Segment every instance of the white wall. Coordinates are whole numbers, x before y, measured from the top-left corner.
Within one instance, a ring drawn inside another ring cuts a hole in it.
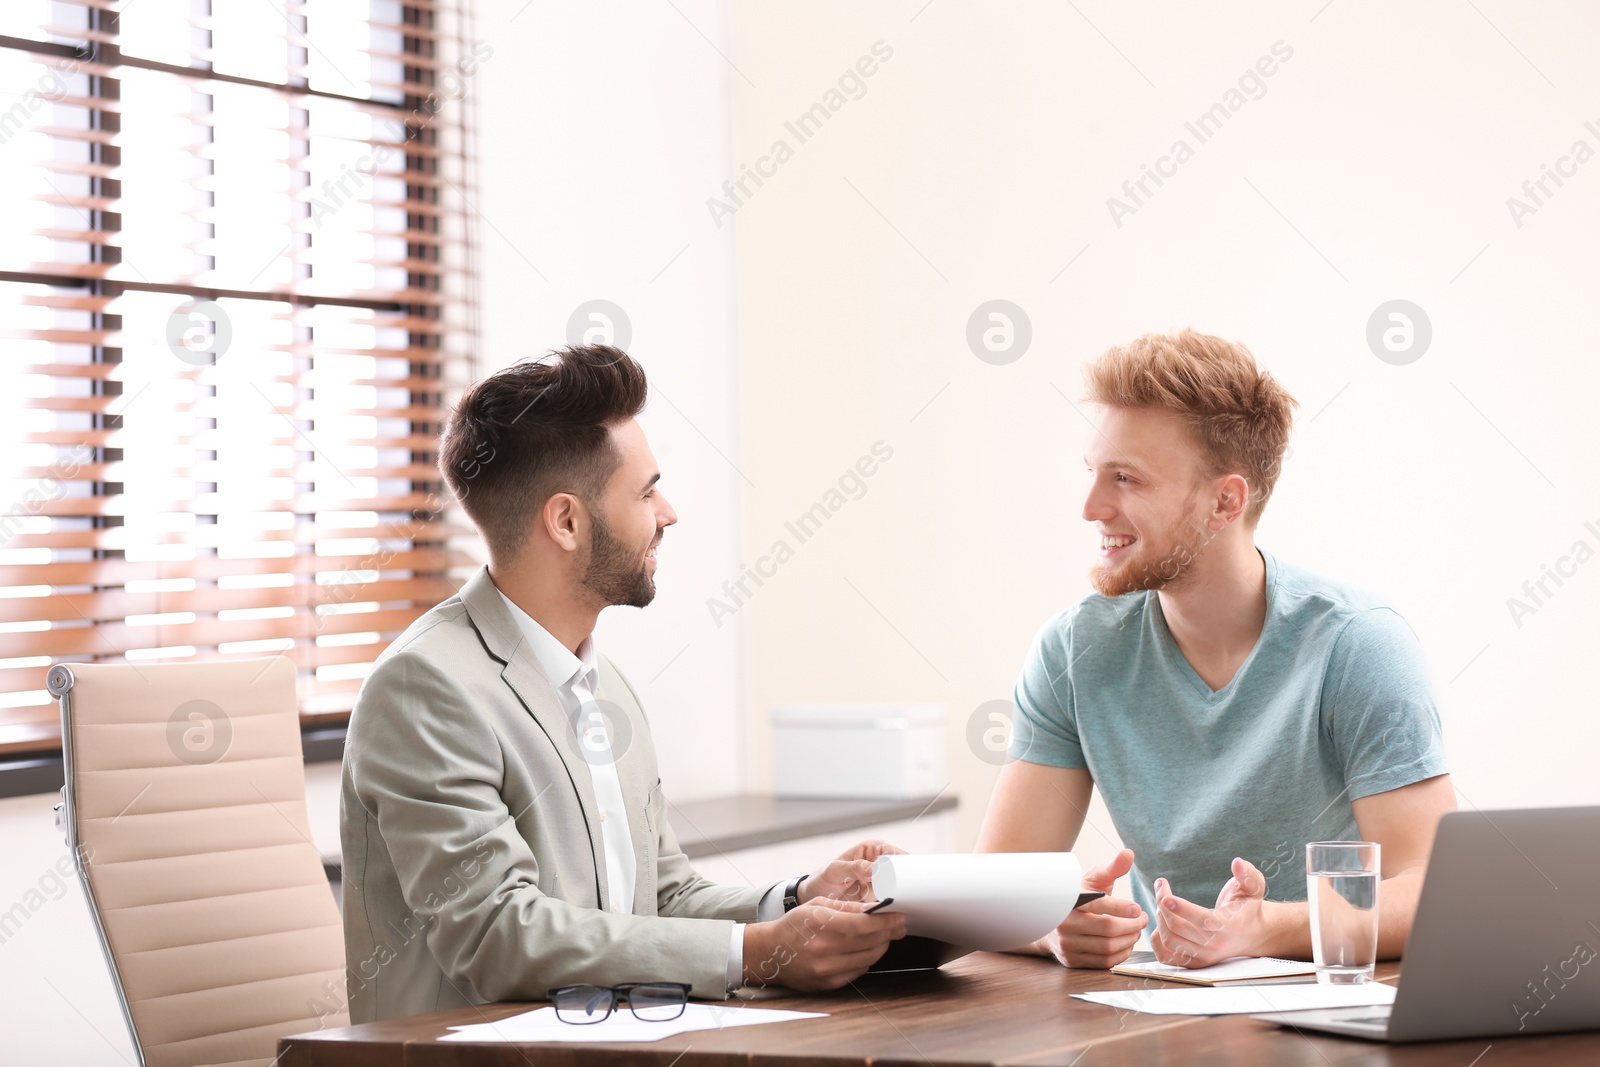
[[[11,911],[19,904],[27,914],[0,946],[0,1032],[5,1033],[5,1062],[21,1064],[125,1065],[134,1062],[131,1044],[95,934],[92,920],[61,834],[54,829],[53,805],[61,798],[55,794],[0,799],[0,843],[6,858],[0,866],[0,910]]]
[[[1582,538],[1600,550],[1600,487],[1593,475],[1593,236],[1600,221],[1600,161],[1588,163],[1518,229],[1505,201],[1580,138],[1600,149],[1595,64],[1600,14],[1585,5],[1237,3],[1220,6],[948,2],[769,4],[744,0],[734,15],[735,157],[752,163],[878,39],[894,54],[738,211],[741,370],[750,540],[774,536],[875,439],[892,442],[895,458],[749,604],[750,758],[759,785],[769,756],[762,717],[770,706],[805,700],[944,700],[951,709],[949,750],[965,845],[974,838],[996,770],[967,749],[967,715],[984,701],[1008,697],[1030,639],[1045,618],[1087,593],[1093,531],[1082,519],[1086,424],[1066,399],[1082,395],[1081,367],[1114,342],[1187,325],[1244,341],[1302,403],[1290,458],[1257,540],[1283,557],[1372,588],[1398,606],[1423,639],[1443,709],[1447,745],[1464,806],[1600,802],[1588,755],[1600,750],[1600,723],[1581,673],[1594,652],[1600,560],[1583,566],[1538,613],[1514,625],[1505,601]],[[1278,40],[1294,50],[1250,100],[1119,228],[1106,201],[1157,159]],[[1432,348],[1408,367],[1381,363],[1364,341],[1368,315],[1393,297],[1418,302],[1433,321]],[[993,297],[1017,302],[1032,319],[1032,347],[1007,367],[981,363],[964,341],[968,314]],[[1098,808],[1081,845],[1090,857],[1107,853],[1116,834]]]
[[[731,130],[724,5],[716,2],[557,4],[484,2],[477,30],[496,50],[479,75],[481,215],[485,360],[491,368],[565,344],[569,317],[580,304],[602,298],[622,307],[632,324],[630,349],[651,378],[651,399],[641,420],[662,470],[661,488],[680,515],[660,549],[656,601],[643,611],[615,607],[602,615],[596,641],[634,683],[649,713],[668,794],[681,799],[734,792],[743,787],[742,649],[738,627],[715,627],[703,603],[709,591],[738,569],[743,481],[736,467],[740,450],[731,231],[706,226],[702,192],[723,180]]]

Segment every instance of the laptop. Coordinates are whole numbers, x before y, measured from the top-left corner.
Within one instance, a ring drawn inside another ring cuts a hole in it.
[[[1403,960],[1403,970],[1395,1001],[1389,1006],[1259,1014],[1251,1017],[1288,1027],[1391,1042],[1470,1038],[1600,1029],[1600,806],[1446,813],[1441,819]]]

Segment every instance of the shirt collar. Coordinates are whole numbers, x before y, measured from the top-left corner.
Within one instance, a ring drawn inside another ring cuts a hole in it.
[[[586,684],[592,696],[597,676],[597,657],[592,633],[579,646],[576,655],[496,587],[497,591],[509,609],[532,653],[539,670],[552,685],[567,690],[580,681]]]

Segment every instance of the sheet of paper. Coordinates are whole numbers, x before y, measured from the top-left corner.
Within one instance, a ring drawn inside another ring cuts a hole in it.
[[[1308,962],[1285,960],[1279,958],[1238,956],[1207,967],[1188,968],[1160,963],[1153,952],[1132,954],[1122,965],[1112,968],[1112,972],[1137,977],[1153,977],[1197,984],[1206,984],[1218,982],[1239,982],[1285,976],[1303,976],[1308,980],[1314,980],[1314,965]]]
[[[678,1019],[666,1021],[641,1021],[622,1005],[601,1023],[576,1025],[559,1021],[553,1007],[546,1006],[495,1022],[452,1027],[441,1040],[455,1042],[511,1043],[555,1042],[574,1043],[614,1042],[650,1042],[684,1032],[824,1017],[826,1013],[804,1012],[691,1002]]]
[[[1028,853],[886,855],[874,861],[873,890],[878,899],[894,899],[883,911],[905,913],[908,934],[934,938],[972,949],[996,951],[1022,947],[1051,931],[1071,912],[1080,890],[1081,866],[1071,853]]]
[[[1393,1004],[1396,988],[1381,983],[1369,982],[1356,985],[1257,985],[1189,988],[1124,990],[1072,994],[1075,998],[1120,1009],[1155,1014],[1212,1015],[1279,1012],[1327,1008],[1361,1007]]]

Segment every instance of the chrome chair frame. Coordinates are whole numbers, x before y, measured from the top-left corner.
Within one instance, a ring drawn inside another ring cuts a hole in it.
[[[78,841],[74,788],[75,770],[72,724],[71,691],[75,681],[70,664],[56,664],[48,670],[46,682],[47,691],[58,700],[60,709],[63,771],[62,802],[56,806],[57,828],[63,831],[81,887],[88,903],[96,934],[139,1067],[145,1067],[145,1056],[126,996],[121,975],[101,921],[100,912],[88,874],[88,865]]]

